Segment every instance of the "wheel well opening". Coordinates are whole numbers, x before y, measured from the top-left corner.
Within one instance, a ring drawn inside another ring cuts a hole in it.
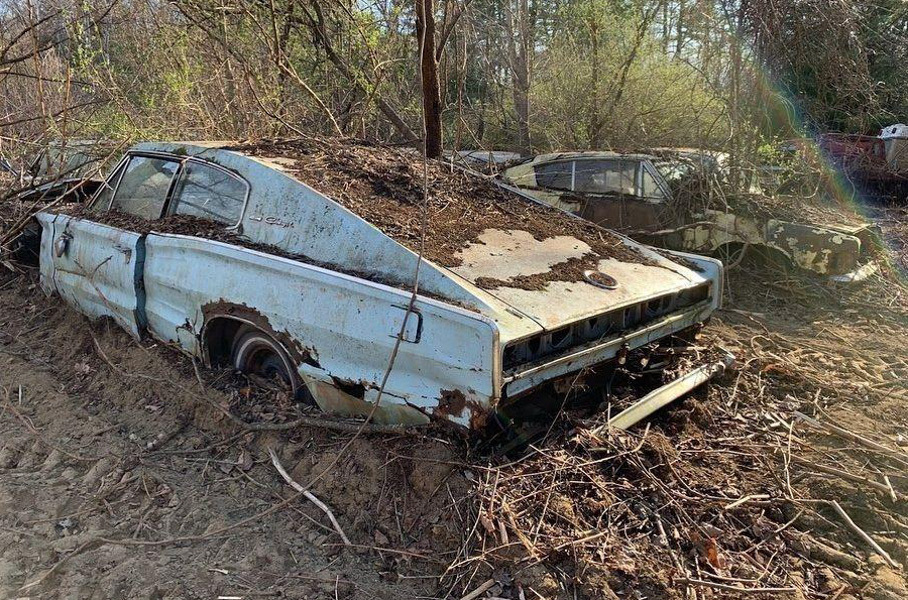
[[[762,244],[745,244],[741,242],[730,242],[717,246],[712,255],[721,260],[725,267],[729,268],[740,265],[763,267],[771,266],[788,268],[794,266],[791,257],[781,250]]]
[[[242,321],[225,317],[216,317],[205,324],[203,343],[206,351],[209,364],[213,367],[224,366],[230,363],[233,342],[239,332],[245,325]]]

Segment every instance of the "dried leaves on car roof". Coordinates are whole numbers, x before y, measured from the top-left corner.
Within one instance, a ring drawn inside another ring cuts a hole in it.
[[[367,145],[360,142],[314,139],[257,142],[234,146],[229,149],[264,158],[282,158],[294,161],[288,170],[297,178],[360,216],[400,243],[414,250],[419,249],[423,198],[423,163],[419,154],[411,149]],[[427,168],[429,207],[424,256],[437,264],[450,267],[459,266],[458,252],[477,240],[486,229],[523,230],[540,240],[563,235],[574,236],[592,248],[588,261],[592,267],[601,258],[610,257],[629,262],[653,263],[611,232],[502,188],[485,178],[438,161],[429,161]],[[574,277],[572,268],[565,276]]]

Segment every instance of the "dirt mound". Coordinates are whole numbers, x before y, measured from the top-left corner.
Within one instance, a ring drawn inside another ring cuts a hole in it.
[[[641,592],[653,598],[688,598],[693,591],[706,598],[903,598],[908,592],[905,576],[908,482],[901,474],[908,462],[906,413],[908,362],[903,350],[908,301],[901,286],[885,279],[841,294],[800,279],[802,296],[766,287],[784,272],[732,273],[737,302],[708,327],[704,347],[725,346],[737,355],[738,367],[718,383],[696,391],[692,397],[630,433],[595,432],[603,417],[589,420],[568,415],[518,460],[493,463],[482,474],[475,556],[504,568],[523,586],[550,598],[625,598]]]

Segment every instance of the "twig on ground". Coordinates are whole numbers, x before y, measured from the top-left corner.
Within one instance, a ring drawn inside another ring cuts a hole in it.
[[[833,500],[813,499],[802,499],[801,502],[817,504],[824,504],[832,507],[846,523],[852,531],[872,547],[874,551],[882,557],[891,568],[899,568],[899,564],[895,562],[885,550],[870,536],[854,522],[837,501]]]
[[[844,470],[818,464],[803,458],[792,455],[791,460],[797,463],[826,474],[840,477],[847,480],[866,485],[898,502],[898,496],[891,485],[880,483],[858,475],[853,474]]]
[[[58,570],[64,563],[86,551],[105,544],[118,545],[152,547],[209,540],[258,520],[289,505],[298,499],[303,494],[297,493],[263,511],[234,523],[204,534],[184,536],[157,540],[116,539],[100,537],[88,540],[71,553],[63,557],[47,571],[30,583],[26,584],[19,589],[22,591],[37,586]]]
[[[493,579],[488,579],[479,586],[472,591],[462,597],[461,600],[474,600],[480,597],[484,593],[490,589],[495,585],[496,581]]]
[[[735,501],[728,504],[723,508],[726,510],[730,510],[751,501],[756,500],[766,500],[771,498],[771,496],[767,494],[752,494],[743,497]]]
[[[303,495],[326,514],[334,527],[335,531],[339,534],[345,545],[350,546],[350,541],[337,521],[331,509],[313,494],[307,490],[301,485],[292,479],[281,464],[277,455],[273,448],[269,448],[268,451],[274,466],[285,481],[294,489]]]
[[[3,404],[4,408],[10,411],[25,427],[29,432],[47,446],[74,460],[82,462],[92,462],[100,460],[103,457],[93,456],[84,456],[72,453],[59,446],[52,443],[45,438],[34,426],[28,419],[17,410],[9,400],[10,394],[10,389],[5,389]],[[20,385],[18,389],[20,404],[22,399],[22,388]]]
[[[748,588],[713,582],[696,579],[685,578],[679,581],[691,585],[700,586],[727,591],[732,591],[740,593],[793,593],[799,590],[794,587],[762,587]]]
[[[902,451],[891,448],[848,430],[837,425],[818,420],[803,413],[795,411],[795,415],[811,426],[825,430],[828,432],[833,433],[884,454],[903,461],[908,458],[908,454]]]

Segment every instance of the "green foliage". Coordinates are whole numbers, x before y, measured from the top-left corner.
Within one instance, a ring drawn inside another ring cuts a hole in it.
[[[562,18],[564,22],[574,23],[575,27],[556,37],[539,62],[533,94],[536,138],[551,148],[630,148],[650,146],[713,145],[728,131],[727,120],[721,106],[697,71],[665,50],[647,31],[640,35],[642,14],[622,7],[614,11],[611,3],[601,0],[588,0],[567,7]]]

